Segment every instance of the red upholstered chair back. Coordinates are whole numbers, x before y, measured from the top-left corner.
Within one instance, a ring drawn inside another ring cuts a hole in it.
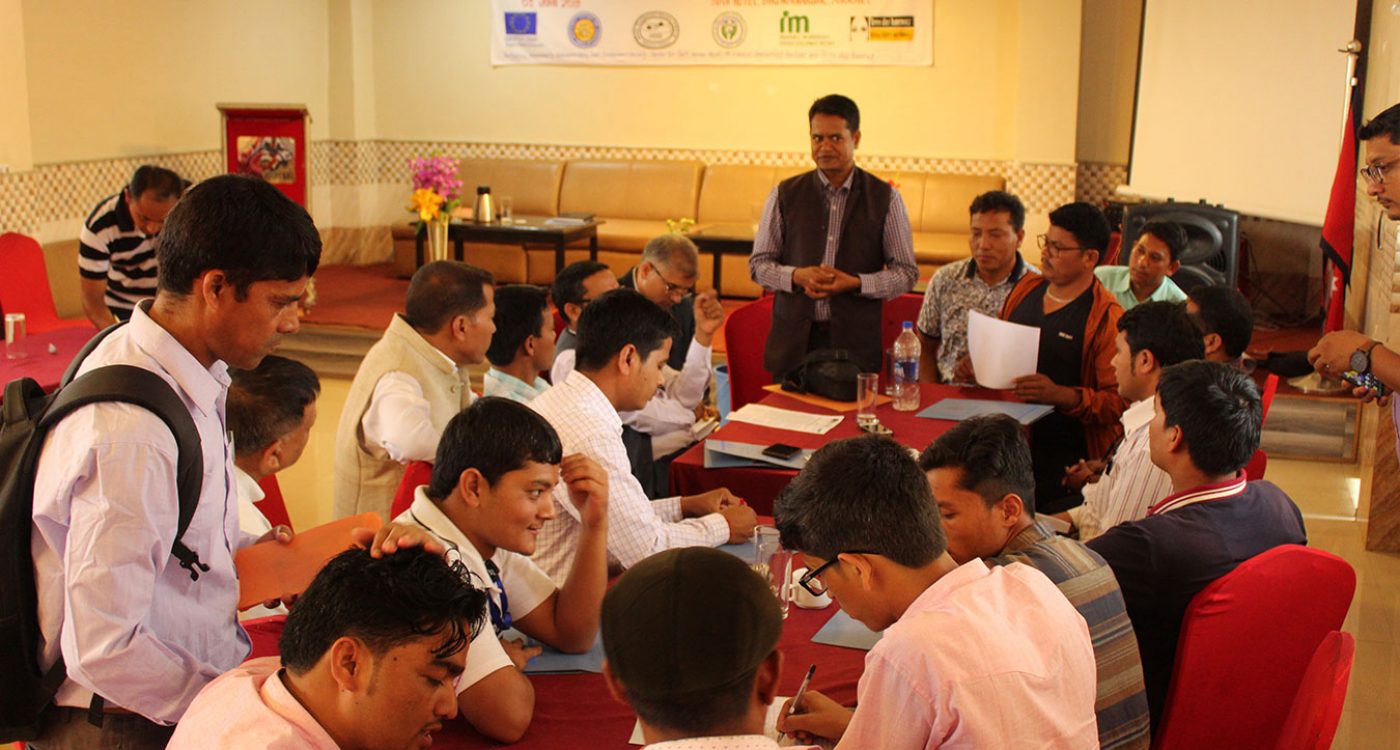
[[[1282,545],[1242,562],[1235,570],[1213,582],[1196,595],[1184,615],[1171,684],[1153,745],[1154,750],[1229,748],[1236,750],[1273,750],[1311,658],[1328,633],[1340,629],[1355,592],[1356,574],[1346,560],[1326,552],[1296,545]]]
[[[58,317],[53,300],[42,249],[38,242],[30,237],[12,232],[0,235],[0,294],[0,311],[7,313],[24,313],[26,317],[26,331],[31,334],[72,327],[92,327],[87,320],[66,320]]]
[[[901,331],[903,321],[913,321],[917,327],[918,316],[922,305],[923,295],[916,293],[906,293],[892,300],[886,301],[883,308],[881,337],[882,345],[882,351],[890,349]]]
[[[1355,645],[1353,637],[1345,632],[1333,631],[1325,637],[1308,666],[1276,745],[1276,750],[1327,750],[1331,747],[1342,713],[1354,657]]]
[[[1268,461],[1268,457],[1264,450],[1257,450],[1247,465],[1244,470],[1247,480],[1254,481],[1264,479]]]
[[[284,498],[280,490],[280,486],[275,474],[269,474],[257,482],[266,495],[263,500],[254,505],[273,526],[282,525],[293,528],[286,507]]]
[[[1262,410],[1261,423],[1266,420],[1273,400],[1279,384],[1279,376],[1275,373],[1270,373],[1266,379],[1261,394],[1261,402]]]
[[[774,382],[774,378],[764,367],[764,352],[772,321],[773,296],[767,295],[737,309],[729,316],[724,325],[727,364],[729,370],[731,411],[763,398],[763,386]]]
[[[416,488],[429,483],[431,479],[433,464],[425,461],[414,461],[407,465],[405,472],[391,505],[389,520],[391,520],[410,508],[414,499]]]

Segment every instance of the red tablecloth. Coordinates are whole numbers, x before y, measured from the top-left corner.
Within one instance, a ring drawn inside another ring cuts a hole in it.
[[[3,356],[3,345],[0,345],[0,386],[13,380],[23,377],[34,378],[47,392],[56,388],[68,364],[87,341],[97,333],[94,328],[66,328],[27,336],[28,357],[9,359]],[[49,344],[54,344],[56,351],[53,355],[47,352]]]
[[[628,743],[636,721],[631,709],[612,698],[601,674],[586,673],[562,675],[537,675],[530,678],[536,693],[535,715],[523,740],[509,747],[525,750],[570,747],[621,750],[634,747]],[[812,611],[793,608],[785,625],[780,647],[784,654],[784,671],[779,687],[779,695],[793,695],[810,663],[818,666],[811,686],[847,706],[855,702],[855,687],[863,670],[865,651],[811,643],[811,638],[837,610],[834,605],[824,610]],[[501,746],[477,734],[459,717],[433,736],[435,748],[485,748]],[[253,642],[253,656],[276,655],[283,616],[245,623]]]
[[[772,501],[797,473],[791,470],[750,467],[705,469],[703,440],[677,457],[672,464],[670,478],[672,492],[682,495],[697,494],[724,486],[745,499],[761,515],[772,515]],[[919,410],[904,412],[895,410],[890,403],[877,408],[877,415],[883,424],[893,430],[893,438],[902,444],[921,451],[932,441],[955,425],[954,421],[921,418],[916,416],[919,411],[945,398],[1016,401],[1007,391],[925,384],[921,386],[921,399]],[[855,423],[855,411],[845,412],[843,422],[826,434],[822,435],[775,429],[731,421],[710,436],[715,439],[763,445],[784,443],[805,448],[818,448],[834,440],[862,435]],[[812,413],[833,413],[829,410],[781,394],[771,393],[758,402],[764,405]]]

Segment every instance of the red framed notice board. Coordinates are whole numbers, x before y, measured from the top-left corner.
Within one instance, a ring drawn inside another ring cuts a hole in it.
[[[230,173],[260,176],[302,206],[307,207],[308,187],[306,125],[308,114],[304,105],[217,104],[222,115],[223,135],[222,144],[226,169]]]

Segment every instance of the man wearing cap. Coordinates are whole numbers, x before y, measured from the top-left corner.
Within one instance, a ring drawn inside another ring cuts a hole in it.
[[[692,547],[665,551],[644,560],[626,572],[604,598],[601,625],[605,654],[604,677],[612,694],[635,710],[648,748],[655,750],[690,748],[709,750],[771,750],[780,746],[766,734],[765,719],[776,694],[783,661],[777,647],[783,621],[777,602],[766,583],[738,558],[712,548]]]

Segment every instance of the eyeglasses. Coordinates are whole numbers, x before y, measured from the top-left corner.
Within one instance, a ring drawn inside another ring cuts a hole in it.
[[[1400,164],[1400,159],[1396,159],[1385,163],[1376,164],[1360,169],[1358,173],[1369,182],[1376,185],[1380,185],[1385,183],[1387,178],[1387,173],[1398,164]]]
[[[1062,252],[1074,250],[1083,250],[1083,247],[1062,245],[1055,241],[1050,240],[1046,234],[1041,234],[1037,236],[1038,247],[1042,250],[1048,252],[1052,255],[1056,255]]]
[[[799,585],[814,596],[822,596],[827,589],[824,583],[819,578],[821,573],[840,562],[840,554],[866,554],[877,555],[881,553],[865,550],[850,550],[839,553],[820,566],[804,574],[798,581]]]
[[[659,268],[655,264],[651,264],[652,269],[665,285],[667,295],[674,298],[683,298],[692,294],[695,290],[695,285],[693,284],[687,286],[673,283],[666,279]]]

